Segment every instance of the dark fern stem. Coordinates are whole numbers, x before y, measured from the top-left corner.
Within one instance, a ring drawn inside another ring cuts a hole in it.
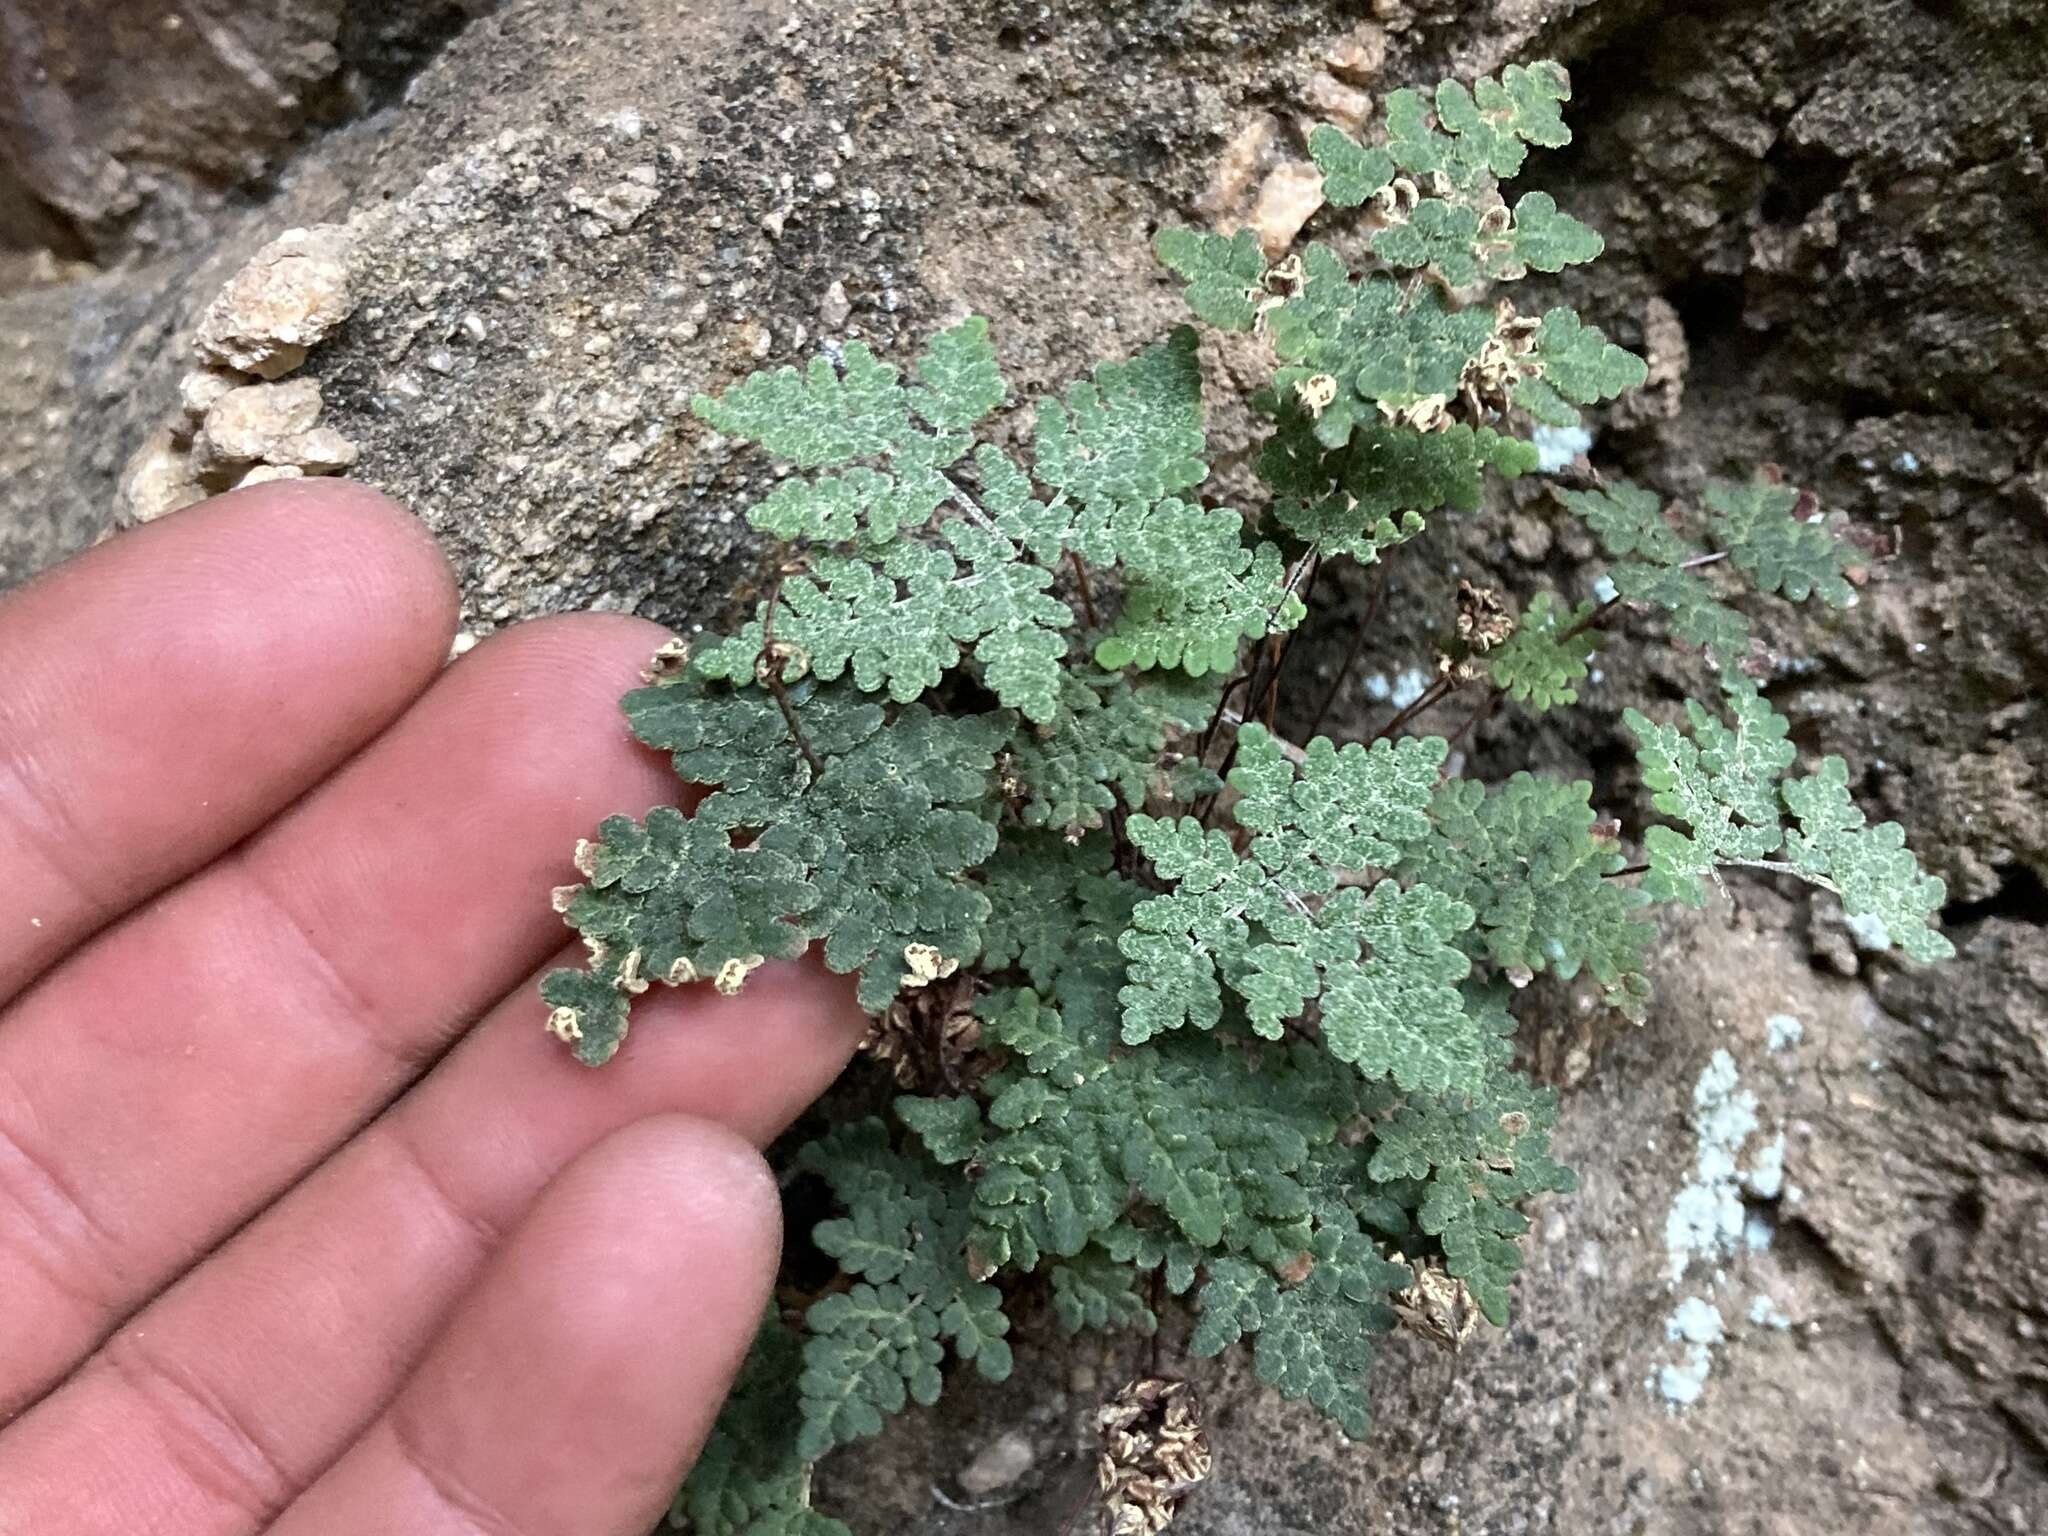
[[[763,623],[763,643],[755,664],[755,675],[769,691],[783,717],[793,742],[805,759],[814,784],[824,771],[822,760],[805,736],[781,675],[783,656],[778,652],[773,635],[774,620],[781,594],[781,580],[779,576],[767,600]]]

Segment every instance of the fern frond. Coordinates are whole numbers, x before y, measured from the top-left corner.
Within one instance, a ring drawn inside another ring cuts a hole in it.
[[[1339,872],[1395,862],[1399,839],[1423,836],[1444,744],[1432,738],[1336,749],[1318,737],[1298,771],[1261,727],[1243,727],[1230,783],[1241,791],[1233,817],[1252,837],[1242,858],[1225,832],[1195,823],[1132,816],[1128,833],[1174,890],[1139,902],[1120,946],[1132,965],[1124,991],[1123,1039],[1136,1045],[1178,1028],[1214,1029],[1223,1017],[1226,990],[1241,1001],[1252,1029],[1273,1039],[1317,1000],[1325,1047],[1370,1079],[1389,1075],[1404,1087],[1441,1087],[1476,1078],[1498,1054],[1498,1039],[1473,1027],[1456,984],[1470,967],[1456,941],[1474,920],[1471,908],[1425,885],[1337,889]]]
[[[1088,378],[1039,403],[1034,444],[1036,477],[1083,507],[1149,505],[1191,490],[1207,476],[1201,406],[1201,380],[1195,331],[1183,326],[1166,342],[1144,350],[1128,362],[1100,364]]]
[[[716,788],[690,816],[662,807],[642,821],[611,817],[581,860],[587,883],[566,895],[565,913],[592,951],[588,970],[557,970],[545,980],[542,993],[557,1011],[553,1025],[591,1065],[609,1059],[624,1038],[629,999],[652,981],[677,985],[710,978],[732,991],[766,958],[794,955],[819,938],[832,970],[861,973],[862,1004],[877,1012],[896,994],[908,947],[921,944],[959,962],[979,955],[989,900],[962,876],[992,853],[998,836],[985,811],[994,760],[1008,723],[999,717],[942,718],[914,705],[889,720],[851,687],[803,682],[789,690],[789,700],[824,768],[814,782],[801,758],[793,769],[787,727],[756,763],[735,763],[750,745],[767,743],[768,719],[783,720],[773,699],[757,690],[725,688],[690,667],[676,678],[629,697],[628,714],[642,740],[670,751],[693,782],[720,785],[716,772],[734,778],[734,789]]]
[[[1619,561],[1633,556],[1653,565],[1676,566],[1702,552],[1667,519],[1663,499],[1654,492],[1618,477],[1591,491],[1554,489],[1555,498],[1595,533],[1609,557]]]
[[[1401,1178],[1420,1181],[1423,1195],[1415,1216],[1420,1231],[1442,1243],[1447,1273],[1464,1281],[1490,1322],[1504,1326],[1507,1316],[1507,1285],[1523,1262],[1516,1239],[1529,1225],[1518,1207],[1529,1199],[1545,1192],[1569,1193],[1576,1185],[1572,1174],[1548,1155],[1548,1132],[1555,1115],[1555,1095],[1536,1089],[1518,1074],[1500,1070],[1466,1093],[1410,1097],[1375,1122],[1370,1176],[1385,1184]]]
[[[1632,994],[1655,928],[1637,918],[1643,896],[1610,878],[1626,864],[1613,842],[1598,835],[1587,782],[1557,783],[1522,772],[1492,790],[1471,779],[1450,779],[1435,792],[1429,833],[1408,843],[1398,870],[1469,905],[1477,916],[1467,945],[1475,957],[1506,969],[1534,973],[1550,970],[1569,980],[1583,968],[1622,997]]]
[[[1848,796],[1848,766],[1840,757],[1823,757],[1816,774],[1784,782],[1781,794],[1798,825],[1786,835],[1787,858],[1804,879],[1830,885],[1838,894],[1848,917],[1874,919],[1910,959],[1929,964],[1954,956],[1954,946],[1934,925],[1948,893],[1941,879],[1925,874],[1905,844],[1904,830],[1896,823],[1870,824]]]
[[[1538,713],[1579,701],[1575,684],[1588,675],[1588,661],[1596,645],[1596,636],[1584,624],[1595,612],[1592,603],[1582,603],[1575,609],[1560,607],[1548,591],[1532,597],[1511,636],[1487,654],[1486,665],[1494,683],[1515,701],[1526,703]]]
[[[1822,522],[1801,520],[1794,515],[1801,499],[1797,489],[1760,478],[1744,483],[1709,481],[1701,498],[1714,517],[1714,533],[1735,564],[1767,591],[1780,593],[1792,602],[1815,594],[1832,607],[1845,607],[1854,600],[1854,591],[1842,573],[1852,562],[1850,550],[1833,536]]]
[[[1571,142],[1559,107],[1570,98],[1570,77],[1560,65],[1546,61],[1528,66],[1511,65],[1497,78],[1480,79],[1471,90],[1458,81],[1443,81],[1434,94],[1435,125],[1430,122],[1430,102],[1418,91],[1403,88],[1390,93],[1385,104],[1391,154],[1401,168],[1415,175],[1442,174],[1455,189],[1470,190],[1490,179],[1508,179],[1520,173],[1529,145],[1556,149]]]
[[[932,1178],[920,1160],[892,1149],[883,1122],[873,1119],[837,1128],[804,1149],[799,1165],[823,1178],[848,1215],[818,1223],[812,1240],[858,1281],[846,1291],[820,1298],[807,1311],[797,1448],[805,1459],[815,1459],[839,1444],[878,1433],[884,1419],[913,1401],[926,1406],[937,1400],[945,1342],[989,1380],[1004,1380],[1013,1366],[999,1291],[967,1274],[968,1204],[956,1184]]]
[[[1222,330],[1250,330],[1258,315],[1268,266],[1255,231],[1245,229],[1230,237],[1171,226],[1160,231],[1154,246],[1160,261],[1186,281],[1185,296],[1191,311],[1201,320]]]
[[[794,1411],[802,1362],[802,1340],[772,1313],[764,1322],[715,1425],[671,1508],[669,1523],[696,1536],[853,1536],[847,1526],[810,1508],[810,1465],[796,1447],[802,1421]]]
[[[1600,330],[1581,321],[1573,311],[1559,307],[1544,313],[1534,340],[1533,355],[1539,372],[1522,380],[1515,388],[1514,401],[1538,420],[1553,425],[1576,425],[1578,417],[1574,406],[1593,405],[1642,386],[1647,377],[1647,365],[1640,357],[1609,341]]]
[[[1156,784],[1162,782],[1161,755],[1172,735],[1200,727],[1214,712],[1220,680],[1213,673],[1196,680],[1177,670],[1140,674],[1067,672],[1061,684],[1061,707],[1043,724],[1023,726],[1011,737],[1006,774],[1023,797],[1018,816],[1027,827],[1094,828],[1118,805],[1141,810]]]
[[[1659,725],[1632,709],[1625,717],[1657,809],[1679,821],[1685,830],[1653,825],[1644,838],[1650,864],[1644,886],[1652,895],[1698,905],[1704,897],[1701,879],[1725,864],[1791,874],[1840,896],[1849,915],[1875,919],[1909,959],[1930,961],[1947,958],[1954,949],[1933,924],[1946,895],[1943,882],[1922,872],[1896,823],[1869,826],[1847,795],[1847,767],[1839,758],[1825,758],[1816,774],[1787,782],[1782,776],[1797,755],[1787,738],[1789,725],[1745,678],[1723,679],[1731,713],[1728,721],[1688,699],[1690,733],[1676,725]],[[1799,824],[1788,832],[1783,819],[1788,810]]]
[[[1188,1348],[1199,1357],[1213,1355],[1244,1337],[1255,1336],[1254,1365],[1258,1378],[1288,1397],[1308,1399],[1353,1438],[1364,1438],[1370,1427],[1368,1376],[1376,1354],[1376,1338],[1392,1330],[1396,1318],[1385,1299],[1412,1281],[1410,1269],[1382,1258],[1377,1246],[1361,1234],[1326,1228],[1315,1233],[1301,1255],[1309,1267],[1301,1283],[1282,1289],[1270,1271],[1240,1259],[1222,1259],[1213,1264],[1196,1300],[1200,1315]]]

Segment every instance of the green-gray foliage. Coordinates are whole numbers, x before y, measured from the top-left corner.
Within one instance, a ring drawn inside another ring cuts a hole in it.
[[[888,1127],[873,1118],[840,1127],[806,1147],[798,1166],[822,1177],[847,1215],[818,1223],[812,1241],[856,1281],[848,1289],[821,1297],[808,1308],[802,1372],[797,1382],[801,1422],[795,1450],[812,1461],[837,1445],[879,1432],[885,1415],[901,1411],[909,1400],[929,1406],[939,1395],[945,1343],[989,1380],[1004,1380],[1013,1366],[998,1288],[970,1276],[966,1245],[970,1219],[967,1192],[954,1181],[938,1179],[915,1153],[894,1147]]]
[[[1733,562],[1761,587],[1798,602],[1815,593],[1831,606],[1844,607],[1853,601],[1853,589],[1841,573],[1852,563],[1847,549],[1819,523],[1794,517],[1800,498],[1795,488],[1760,478],[1744,483],[1709,481],[1702,498],[1715,519],[1716,540],[1730,550]]]
[[[1363,148],[1336,126],[1322,123],[1311,131],[1308,142],[1309,152],[1323,176],[1323,194],[1332,205],[1341,208],[1357,207],[1389,183],[1395,168],[1394,158],[1387,150]]]
[[[791,706],[810,722],[823,770],[813,779],[805,762],[788,763],[786,736],[755,762],[729,767],[737,788],[709,776],[710,764],[731,763],[778,710],[765,691],[720,692],[692,670],[627,698],[628,719],[647,744],[669,749],[690,782],[720,784],[690,815],[659,807],[642,822],[613,816],[578,861],[588,878],[565,908],[591,952],[588,970],[556,970],[543,984],[555,1027],[593,1065],[609,1059],[624,1038],[629,998],[653,980],[676,984],[711,978],[728,990],[765,959],[792,957],[822,938],[825,962],[838,972],[860,971],[863,1004],[879,1009],[893,997],[907,948],[923,944],[956,961],[979,954],[989,899],[964,874],[994,852],[998,837],[988,804],[994,759],[1009,722],[1001,715],[945,717],[913,704],[890,719],[845,683],[791,689]]]
[[[852,1536],[847,1526],[810,1508],[810,1466],[797,1447],[802,1420],[789,1412],[803,1367],[803,1340],[771,1313],[760,1330],[728,1401],[670,1512],[671,1523],[708,1536]]]
[[[1611,480],[1595,490],[1557,492],[1559,501],[1586,524],[1616,563],[1607,572],[1620,596],[1635,604],[1664,611],[1673,638],[1706,652],[1723,670],[1737,666],[1750,645],[1751,627],[1748,618],[1718,595],[1702,568],[1724,559],[1764,589],[1798,602],[1814,594],[1835,608],[1850,605],[1855,595],[1844,573],[1854,564],[1851,550],[1820,522],[1795,518],[1799,492],[1759,476],[1748,483],[1708,480],[1701,499],[1711,516],[1695,535],[1656,493],[1623,480]]]
[[[1696,905],[1704,899],[1703,878],[1728,865],[1790,874],[1838,895],[1848,916],[1875,919],[1891,942],[1916,961],[1948,958],[1954,949],[1933,924],[1946,897],[1944,882],[1921,871],[1897,823],[1870,825],[1848,796],[1848,767],[1840,757],[1824,757],[1813,775],[1786,779],[1797,754],[1787,738],[1789,724],[1748,681],[1731,677],[1724,682],[1730,713],[1728,720],[1692,700],[1686,700],[1688,727],[1656,723],[1634,709],[1625,715],[1654,805],[1683,827],[1650,826],[1643,839],[1650,866],[1643,885],[1651,895]]]
[[[1391,879],[1339,889],[1340,875],[1394,863],[1402,840],[1424,836],[1443,743],[1420,738],[1335,749],[1325,737],[1312,740],[1298,771],[1265,729],[1249,724],[1239,732],[1233,820],[1249,837],[1247,858],[1235,853],[1230,836],[1193,819],[1131,818],[1129,836],[1173,890],[1138,903],[1120,945],[1132,968],[1123,993],[1125,1043],[1137,1045],[1176,1028],[1214,1029],[1224,1018],[1226,992],[1234,994],[1253,1033],[1277,1040],[1316,1003],[1324,1047],[1371,1079],[1390,1076],[1404,1088],[1435,1091],[1479,1081],[1499,1054],[1497,1037],[1467,1016],[1459,986],[1469,967],[1457,941],[1474,919],[1471,908],[1422,882],[1405,887]]]
[[[1576,1186],[1572,1174],[1549,1156],[1547,1133],[1555,1114],[1555,1096],[1517,1074],[1501,1071],[1467,1093],[1430,1097],[1411,1097],[1377,1122],[1368,1175],[1392,1188],[1407,1180],[1419,1181],[1423,1194],[1414,1211],[1417,1228],[1441,1242],[1447,1273],[1465,1282],[1488,1319],[1500,1326],[1508,1314],[1507,1285],[1521,1265],[1516,1239],[1528,1225],[1520,1208],[1530,1197],[1546,1192],[1568,1192]]]
[[[700,396],[696,414],[781,463],[745,517],[780,546],[767,594],[735,633],[707,638],[624,701],[630,728],[704,793],[693,808],[605,820],[556,902],[587,943],[587,963],[546,977],[551,1027],[593,1065],[619,1050],[634,996],[653,985],[740,987],[754,968],[818,947],[828,968],[850,973],[906,1088],[783,1157],[787,1173],[831,1203],[809,1238],[840,1276],[807,1296],[786,1287],[673,1516],[713,1536],[840,1536],[845,1527],[809,1508],[810,1462],[942,1391],[950,1361],[998,1380],[1012,1368],[1005,1299],[1030,1277],[1063,1327],[1153,1330],[1176,1309],[1202,1355],[1245,1343],[1260,1378],[1364,1434],[1372,1354],[1422,1279],[1461,1286],[1486,1318],[1504,1323],[1531,1200],[1573,1184],[1548,1150],[1555,1100],[1513,1068],[1514,1001],[1555,977],[1644,1017],[1658,902],[1698,902],[1723,868],[1750,867],[1824,887],[1916,961],[1940,957],[1941,884],[1921,873],[1896,826],[1866,824],[1838,758],[1800,775],[1786,723],[1739,670],[1753,644],[1737,577],[1788,598],[1848,602],[1851,561],[1797,494],[1771,480],[1708,484],[1690,521],[1626,481],[1560,493],[1611,559],[1609,602],[1535,595],[1486,607],[1441,662],[1443,681],[1544,711],[1575,705],[1603,627],[1625,604],[1661,610],[1672,638],[1714,663],[1731,716],[1689,702],[1682,726],[1628,713],[1659,823],[1627,830],[1596,812],[1589,787],[1518,772],[1493,786],[1462,776],[1444,738],[1284,739],[1307,711],[1286,650],[1330,566],[1381,561],[1540,462],[1531,436],[1642,383],[1644,364],[1566,307],[1526,316],[1485,287],[1596,258],[1601,239],[1544,193],[1504,194],[1531,148],[1565,144],[1563,69],[1540,63],[1388,99],[1384,135],[1316,128],[1309,141],[1331,209],[1371,208],[1270,266],[1253,233],[1166,229],[1156,245],[1199,321],[1269,341],[1279,366],[1255,396],[1259,493],[1240,511],[1202,496],[1208,474],[1198,336],[1185,327],[1016,411],[985,321],[949,326],[903,371],[861,343]]]
[[[1614,842],[1599,832],[1587,782],[1562,783],[1520,772],[1492,790],[1470,779],[1449,779],[1437,790],[1427,831],[1409,842],[1399,870],[1468,904],[1476,916],[1466,947],[1510,973],[1534,974],[1549,969],[1568,980],[1584,968],[1622,999],[1638,992],[1645,951],[1656,930],[1635,915],[1645,903],[1641,893],[1612,879],[1627,863]]]
[[[1186,282],[1185,296],[1192,312],[1206,323],[1224,330],[1249,330],[1258,316],[1267,265],[1256,234],[1247,228],[1230,237],[1170,226],[1159,234],[1155,249],[1161,261]]]
[[[1581,603],[1576,610],[1559,606],[1551,592],[1540,592],[1531,599],[1512,635],[1488,654],[1487,663],[1493,682],[1515,700],[1540,713],[1579,701],[1575,684],[1588,675],[1588,660],[1597,642],[1588,624],[1595,611],[1591,603]]]
[[[1212,674],[1198,680],[1175,670],[1143,673],[1068,671],[1062,679],[1061,707],[1043,724],[1020,723],[1008,748],[1006,772],[1019,798],[1018,816],[1025,825],[1080,829],[1096,827],[1117,806],[1140,811],[1162,778],[1161,757],[1172,736],[1199,728],[1214,709],[1220,680]]]

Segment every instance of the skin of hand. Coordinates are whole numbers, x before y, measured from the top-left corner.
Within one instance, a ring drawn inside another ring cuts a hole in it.
[[[230,493],[124,535],[0,598],[0,1536],[418,1534],[638,1536],[652,1527],[706,1434],[769,1297],[780,1241],[778,1194],[758,1151],[836,1075],[863,1032],[850,983],[808,964],[766,968],[730,1000],[699,987],[643,996],[623,1055],[601,1073],[579,1067],[545,1031],[536,973],[573,956],[547,893],[574,878],[569,852],[604,814],[661,804],[677,787],[663,759],[630,740],[616,702],[665,635],[640,619],[592,614],[536,621],[498,634],[446,666],[458,605],[448,567],[418,523],[371,491],[310,480]]]

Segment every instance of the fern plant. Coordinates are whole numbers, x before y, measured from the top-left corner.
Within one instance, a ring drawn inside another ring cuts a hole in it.
[[[707,793],[694,810],[606,820],[557,903],[587,943],[588,964],[546,978],[551,1029],[593,1066],[614,1055],[649,984],[739,987],[759,964],[818,945],[829,968],[851,973],[907,1088],[889,1116],[839,1126],[792,1157],[837,1204],[812,1236],[846,1278],[797,1314],[774,1314],[674,1517],[705,1536],[844,1531],[809,1506],[810,1464],[940,1391],[948,1359],[996,1380],[1012,1369],[1004,1288],[1039,1275],[1065,1327],[1157,1329],[1165,1297],[1186,1297],[1195,1355],[1250,1343],[1259,1376],[1362,1436],[1375,1342],[1429,1294],[1451,1293],[1503,1324],[1531,1199],[1573,1187],[1547,1148],[1556,1100],[1512,1067],[1512,1001],[1540,976],[1592,978],[1615,1008],[1642,1017],[1657,903],[1697,903],[1726,869],[1806,880],[1921,962],[1949,951],[1931,922],[1944,897],[1889,826],[1866,825],[1837,758],[1798,776],[1785,721],[1743,671],[1751,636],[1725,568],[1790,601],[1850,602],[1849,554],[1797,493],[1767,477],[1708,485],[1695,528],[1652,491],[1614,480],[1558,493],[1612,557],[1601,602],[1533,592],[1519,615],[1476,593],[1428,693],[1368,741],[1288,743],[1264,723],[1291,635],[1331,563],[1384,561],[1436,515],[1477,509],[1488,478],[1533,471],[1532,424],[1562,424],[1644,381],[1644,364],[1565,307],[1525,316],[1494,287],[1597,257],[1601,239],[1544,194],[1501,195],[1531,147],[1566,143],[1564,70],[1541,63],[1474,84],[1392,93],[1379,143],[1319,127],[1309,142],[1333,208],[1363,210],[1341,236],[1269,265],[1252,235],[1166,230],[1157,245],[1201,322],[1263,337],[1274,358],[1257,467],[1269,495],[1250,511],[1208,504],[1198,334],[1188,327],[1039,401],[1028,434],[1007,431],[1009,392],[982,319],[937,334],[906,374],[859,343],[695,402],[712,429],[757,443],[790,471],[747,517],[784,544],[781,579],[740,632],[702,644],[624,700],[632,729]],[[1586,785],[1520,773],[1494,786],[1450,774],[1447,742],[1400,731],[1421,705],[1470,686],[1539,712],[1576,704],[1599,628],[1622,608],[1656,611],[1726,700],[1664,720],[1629,711],[1654,812],[1634,864]]]

